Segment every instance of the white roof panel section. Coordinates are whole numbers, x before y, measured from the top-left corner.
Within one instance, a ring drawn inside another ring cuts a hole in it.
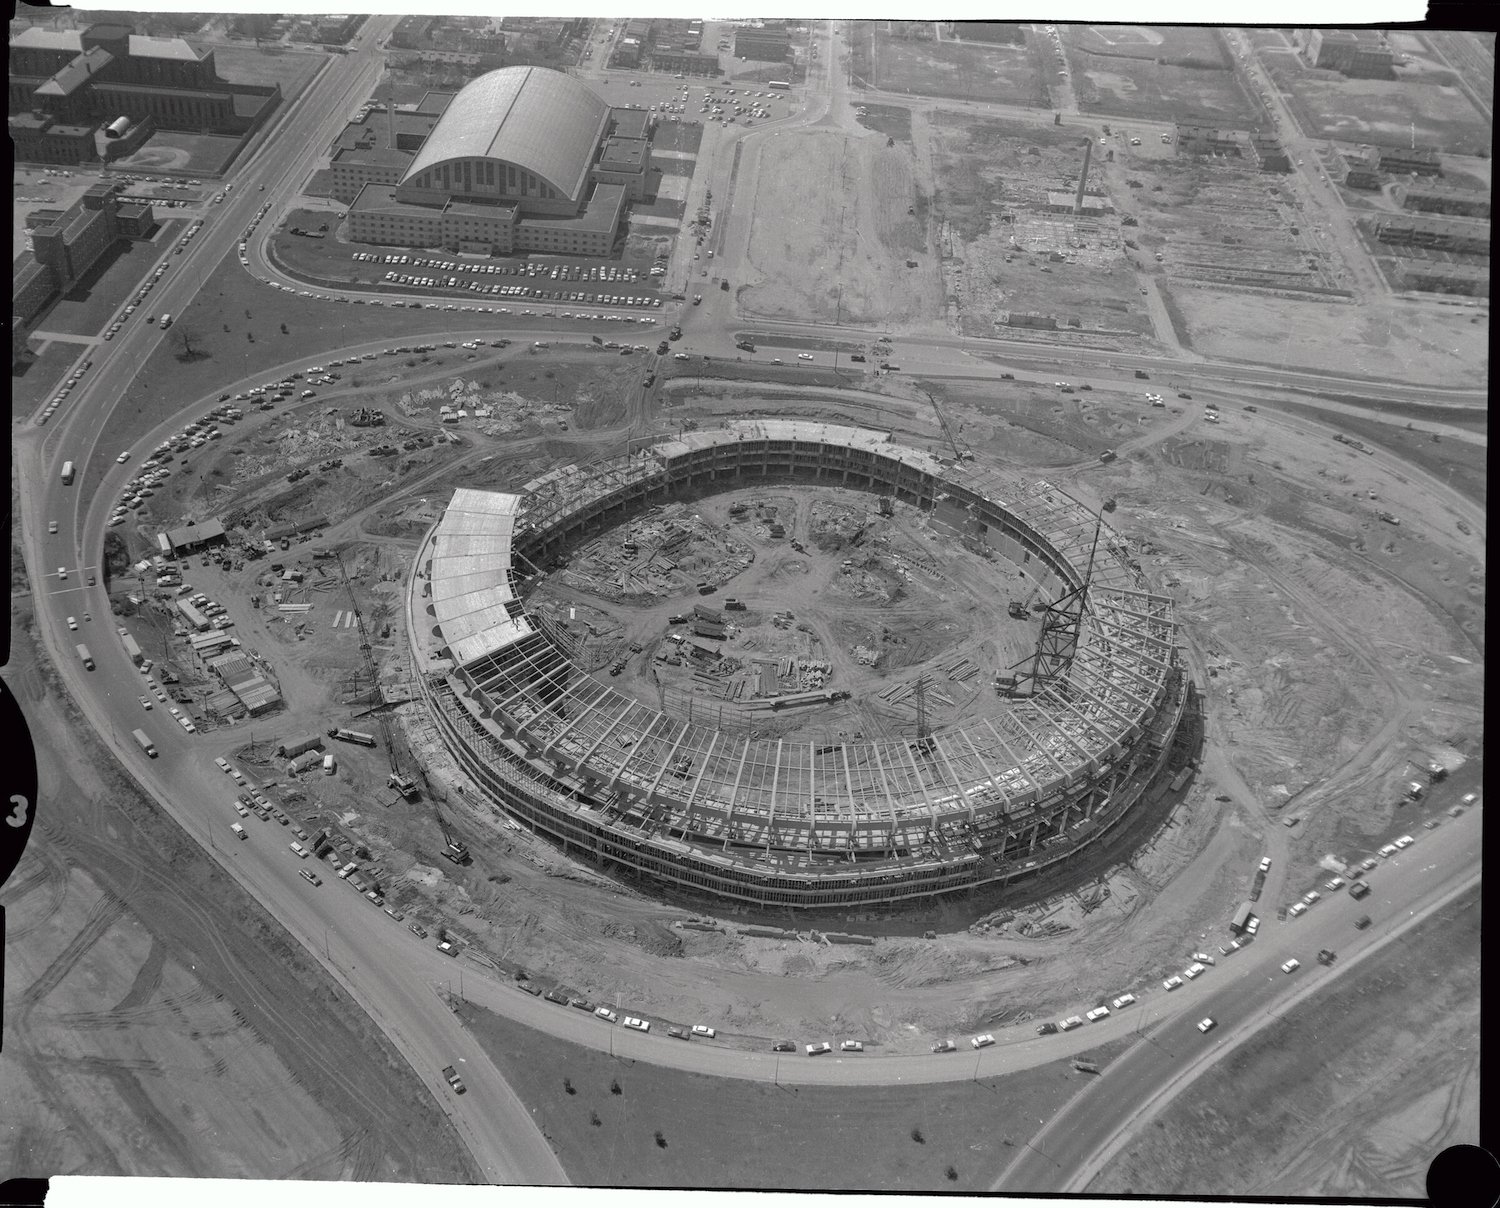
[[[525,618],[513,619],[506,605],[516,599],[510,580],[511,551],[510,540],[520,496],[461,488],[456,491],[437,528],[431,572],[431,591],[434,614],[453,657],[461,664],[503,648],[532,631]]]
[[[489,72],[465,85],[455,96],[424,143],[403,179],[403,184],[441,162],[459,159],[498,159],[517,165],[540,177],[574,201],[582,198],[594,153],[608,121],[609,110],[605,102],[580,81],[559,71],[522,65]]]
[[[489,628],[464,638],[456,642],[450,641],[449,648],[456,663],[463,665],[510,646],[533,632],[529,623],[523,616]]]

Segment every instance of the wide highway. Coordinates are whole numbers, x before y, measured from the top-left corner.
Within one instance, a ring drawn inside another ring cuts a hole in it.
[[[1030,1190],[1066,1186],[1129,1121],[1133,1103],[1172,1086],[1309,986],[1336,978],[1356,957],[1478,875],[1480,810],[1448,823],[1371,874],[1377,892],[1359,904],[1336,892],[1295,923],[1266,923],[1257,942],[1179,991],[1143,993],[1141,1004],[1076,1032],[1038,1038],[1026,1027],[995,1032],[997,1044],[976,1052],[959,1036],[959,1053],[802,1057],[736,1047],[730,1039],[687,1045],[666,1038],[660,1026],[645,1036],[524,994],[474,961],[445,958],[330,875],[319,888],[302,879],[285,828],[247,819],[248,840],[232,837],[234,785],[212,762],[237,744],[232,737],[184,734],[160,708],[145,712],[137,701],[145,684],[122,650],[96,564],[110,507],[159,432],[135,433],[131,465],[116,465],[117,448],[99,448],[100,434],[126,388],[164,336],[158,329],[135,323],[91,352],[96,365],[50,427],[25,426],[16,439],[24,550],[32,575],[41,637],[87,719],[158,802],[335,976],[396,1044],[450,1115],[487,1178],[494,1182],[563,1183],[567,1176],[529,1114],[443,1001],[442,991],[463,971],[465,996],[508,1017],[595,1049],[684,1070],[744,1078],[849,1085],[927,1082],[996,1075],[1058,1059],[1140,1029],[1143,1037],[1039,1138],[1050,1156],[1044,1166],[1031,1167],[1029,1150],[1005,1176],[1004,1187]],[[322,150],[373,88],[383,65],[377,49],[397,18],[372,18],[350,56],[334,58],[235,177],[233,191],[156,289],[152,309],[183,313],[264,202],[290,204]],[[915,364],[987,373],[970,340],[901,340],[896,354]],[[719,349],[736,321],[726,312],[693,328],[693,346]],[[1096,355],[1026,347],[1024,364],[1049,355],[1078,368]],[[469,1094],[454,1097],[439,1073],[449,1063],[463,1071]],[[152,737],[160,757],[149,761],[130,738],[138,725]],[[1289,389],[1333,380],[1312,374],[1286,374],[1274,382]],[[473,320],[475,337],[501,334],[502,318]],[[1340,951],[1340,962],[1326,970],[1311,959],[1322,946]],[[1223,366],[1227,381],[1254,381],[1259,369]],[[73,651],[77,641],[88,642],[97,669],[86,671]],[[1208,1013],[1221,1021],[1215,1032],[1200,1037],[1194,1023]],[[1304,965],[1295,977],[1279,973],[1280,962],[1295,955]],[[80,467],[72,487],[58,478],[64,459]],[[1356,933],[1351,920],[1366,911],[1376,920],[1371,930]],[[1360,382],[1362,397],[1384,397],[1385,387]],[[802,117],[821,121],[829,107],[813,104]],[[825,65],[838,61],[830,25]],[[1129,1096],[1110,1095],[1104,1084],[1134,1087]],[[1190,369],[1199,381],[1210,367],[1196,361]],[[207,400],[183,400],[184,408],[211,406]],[[69,615],[80,618],[77,634],[66,628]],[[1134,362],[1111,353],[1111,368]],[[787,324],[787,332],[827,331]]]

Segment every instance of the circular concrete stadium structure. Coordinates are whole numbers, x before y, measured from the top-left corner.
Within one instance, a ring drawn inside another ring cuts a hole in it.
[[[555,470],[511,494],[458,489],[418,552],[407,601],[416,682],[447,751],[491,806],[560,844],[569,855],[671,893],[764,907],[845,909],[897,904],[1027,877],[1072,858],[1126,816],[1164,769],[1186,700],[1172,600],[1151,591],[1121,540],[1084,507],[1048,484],[949,466],[880,432],[797,421],[757,421],[686,434],[617,460]],[[1052,600],[1082,588],[1085,606],[1065,672],[989,717],[919,737],[831,743],[737,735],[666,714],[579,669],[526,610],[516,585],[571,544],[664,501],[788,481],[862,489],[958,519],[964,541],[979,542],[1022,568]]]

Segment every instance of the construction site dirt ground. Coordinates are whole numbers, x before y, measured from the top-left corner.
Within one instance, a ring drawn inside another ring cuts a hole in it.
[[[1210,1196],[1422,1197],[1432,1156],[1453,1145],[1479,1145],[1480,1070],[1479,1066],[1481,891],[1476,888],[1361,964],[1332,987],[1296,1008],[1215,1064],[1153,1121],[1088,1184],[1087,1193]]]

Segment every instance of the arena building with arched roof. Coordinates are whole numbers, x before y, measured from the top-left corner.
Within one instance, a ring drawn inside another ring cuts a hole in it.
[[[332,154],[336,196],[350,201],[350,235],[355,241],[507,254],[518,250],[607,256],[627,202],[644,198],[651,169],[649,140],[618,136],[615,112],[582,82],[561,72],[525,65],[492,71],[472,81],[449,100],[431,130],[413,150],[410,136],[397,129],[395,110],[366,122]]]

